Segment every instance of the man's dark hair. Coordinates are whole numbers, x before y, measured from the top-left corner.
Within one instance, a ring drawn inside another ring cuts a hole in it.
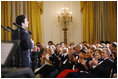
[[[88,42],[85,41],[82,42],[83,44]]]
[[[36,45],[38,47],[40,47],[40,42],[37,42]]]
[[[112,46],[116,48],[118,46],[116,44],[112,43]]]
[[[23,22],[24,24],[24,19],[27,18],[23,15],[20,15],[16,17],[16,23],[21,26],[22,24]]]
[[[31,35],[32,35],[32,31],[27,32]]]
[[[56,46],[60,45],[61,44],[57,43]]]
[[[106,41],[105,44],[110,44],[110,41]]]
[[[50,45],[53,45],[53,42],[51,41],[47,42],[52,44]]]
[[[85,54],[86,53],[85,50],[80,50],[79,53],[81,52]]]
[[[100,41],[100,43],[106,43],[104,41]]]
[[[40,44],[40,42],[37,42],[37,44]]]
[[[61,42],[60,44],[64,43],[65,42]]]

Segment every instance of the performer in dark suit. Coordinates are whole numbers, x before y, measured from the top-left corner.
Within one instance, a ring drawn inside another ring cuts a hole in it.
[[[20,56],[19,58],[19,53],[16,58],[15,56],[15,60],[19,59],[20,57],[20,62],[17,62],[18,65],[18,63],[21,64],[20,67],[30,67],[31,60],[30,57],[30,49],[33,48],[32,45],[31,39],[29,34],[28,33],[25,29],[27,26],[28,28],[28,23],[29,23],[27,19],[24,15],[20,15],[16,17],[16,24],[20,25],[22,27],[18,28],[20,29]],[[13,36],[14,35],[17,37],[19,35],[15,34],[17,32],[14,32]]]

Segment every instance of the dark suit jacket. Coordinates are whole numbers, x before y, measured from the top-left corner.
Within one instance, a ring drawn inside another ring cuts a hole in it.
[[[20,42],[21,50],[24,50],[22,51],[30,49],[32,48],[31,38],[29,34],[28,34],[24,28],[23,28],[21,29],[20,30],[20,36],[21,44]]]
[[[92,70],[91,71],[91,75],[92,73],[94,78],[99,77],[105,78],[103,77],[107,78],[111,77],[110,76],[111,69],[113,68],[113,63],[108,59],[105,60],[99,65]],[[91,77],[93,76],[88,76]],[[94,76],[95,75],[97,76]]]
[[[74,54],[73,52],[74,58],[78,57],[76,58],[79,59],[79,55],[75,52]]]
[[[51,57],[49,57],[50,60],[54,66],[58,69],[59,69],[60,60],[59,62],[58,58],[61,56],[56,50],[54,54],[53,53]]]
[[[31,38],[30,38],[30,35],[26,31],[24,28],[20,28],[20,46],[19,46],[19,49],[17,49],[17,52],[15,53],[15,61],[16,61],[16,65],[18,68],[20,65],[21,67],[30,67],[30,63],[31,61],[30,61],[30,50],[32,48],[33,45],[32,45]],[[12,36],[12,38],[13,40],[18,40],[19,39],[18,34],[19,34],[18,29],[15,30]],[[20,51],[19,51],[20,50]]]
[[[109,78],[110,76],[111,69],[113,68],[113,64],[109,59],[105,59],[107,60],[104,60],[101,64],[97,66],[93,69],[92,68],[91,72],[87,73],[83,72],[71,73],[71,78]]]
[[[81,65],[81,62],[78,63],[74,66],[81,71],[87,71],[83,65],[82,63]]]
[[[67,59],[69,58],[69,55],[67,53],[66,56],[65,56],[61,54],[60,58],[61,56],[61,61],[62,63]]]
[[[75,62],[73,61],[69,62],[68,58],[66,62],[64,63],[66,64],[62,64],[60,69],[60,73],[61,72],[66,69],[71,69],[72,71],[74,64],[75,66]]]
[[[31,52],[31,66],[33,70],[34,71],[37,67],[38,69],[38,59],[37,61],[38,56],[38,52],[33,52],[35,51]]]
[[[20,28],[20,36],[21,44],[20,42],[21,52],[21,67],[30,67],[31,60],[30,57],[30,49],[32,48],[32,44],[30,36],[26,31],[26,30],[22,28],[21,30]]]
[[[117,73],[117,55],[114,60],[114,63],[113,74],[116,73]]]

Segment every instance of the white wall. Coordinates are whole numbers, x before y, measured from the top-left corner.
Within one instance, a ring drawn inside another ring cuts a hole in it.
[[[82,33],[83,35],[82,25],[83,21],[82,23],[83,19],[82,14],[80,10],[80,2],[78,1],[44,1],[43,6],[43,14],[41,15],[42,31],[42,42],[46,45],[48,41],[52,40],[55,43],[59,43],[63,41],[64,39],[63,34],[64,36],[63,31],[60,24],[58,22],[57,16],[58,16],[57,12],[60,10],[62,9],[60,8],[67,7],[68,7],[70,12],[71,10],[72,12],[73,21],[69,26],[69,30],[67,31],[67,35],[68,43],[71,42],[77,43],[82,42],[83,38],[82,35],[83,37]]]

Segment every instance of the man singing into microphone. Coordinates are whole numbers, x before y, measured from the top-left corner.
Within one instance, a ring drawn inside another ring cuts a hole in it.
[[[20,29],[20,56],[21,54],[20,59],[20,64],[21,62],[20,67],[31,67],[30,53],[30,49],[32,48],[32,44],[30,36],[26,30],[25,31],[26,26],[27,28],[29,23],[27,19],[24,15],[20,15],[16,17],[16,24],[22,27],[18,29]],[[18,59],[16,56],[16,61]],[[17,63],[18,63],[18,62],[17,61]]]

